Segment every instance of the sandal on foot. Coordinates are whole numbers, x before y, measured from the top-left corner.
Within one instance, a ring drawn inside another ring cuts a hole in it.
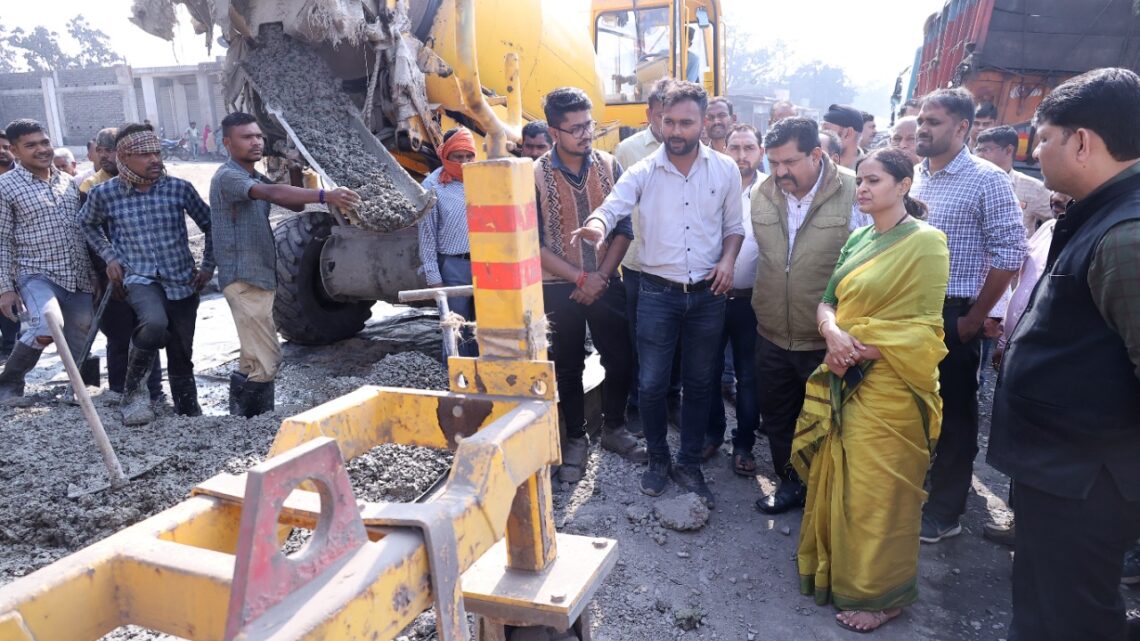
[[[836,624],[847,630],[859,633],[869,633],[878,629],[893,619],[901,615],[901,609],[895,608],[893,612],[885,610],[877,611],[854,611],[842,612],[836,615]],[[859,627],[839,617],[844,614],[858,615],[861,614],[869,615],[872,621],[872,627],[865,628]]]
[[[738,475],[746,477],[756,477],[757,468],[755,458],[750,452],[737,452],[733,454],[733,471]]]

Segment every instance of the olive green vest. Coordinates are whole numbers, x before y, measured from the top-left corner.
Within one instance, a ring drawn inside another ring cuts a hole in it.
[[[836,165],[824,156],[823,179],[802,225],[796,233],[795,244],[789,261],[787,200],[772,176],[763,182],[752,199],[751,218],[760,253],[752,300],[760,335],[780,347],[792,351],[824,349],[827,345],[817,331],[816,311],[849,233],[849,226],[856,189],[854,172]]]

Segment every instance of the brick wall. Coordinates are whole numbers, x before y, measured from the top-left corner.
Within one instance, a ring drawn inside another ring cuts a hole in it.
[[[65,131],[64,143],[68,145],[85,145],[101,129],[107,127],[117,127],[129,119],[124,112],[124,89],[116,91],[101,91],[61,90],[59,94]]]
[[[44,101],[40,93],[31,94],[9,95],[0,94],[0,127],[4,127],[11,121],[22,118],[32,118],[42,123],[46,123]]]
[[[41,89],[41,78],[43,74],[30,72],[28,73],[20,73],[0,74],[0,91],[5,90],[34,89],[37,90]]]
[[[59,87],[88,87],[98,85],[114,85],[118,83],[118,77],[115,66],[104,68],[95,68],[64,70],[57,72]]]

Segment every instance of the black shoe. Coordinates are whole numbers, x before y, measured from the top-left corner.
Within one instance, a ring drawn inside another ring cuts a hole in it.
[[[175,413],[179,415],[191,417],[200,416],[202,412],[197,397],[196,379],[192,376],[170,376],[169,381]]]
[[[642,474],[640,486],[641,491],[650,496],[660,496],[664,491],[668,484],[671,468],[671,464],[669,459],[657,459],[651,458],[649,462],[648,469]]]
[[[0,404],[12,406],[26,405],[28,401],[24,398],[25,382],[25,377],[36,365],[43,351],[28,346],[18,341],[5,363],[4,368],[0,375]]]
[[[806,486],[797,478],[781,479],[779,487],[773,494],[765,496],[755,502],[755,506],[760,512],[771,515],[781,514],[790,510],[804,507],[806,495]]]
[[[123,396],[120,402],[123,424],[127,426],[139,426],[148,424],[155,420],[155,415],[149,399],[149,392],[146,388],[146,382],[153,364],[156,351],[138,348],[132,343],[129,349]],[[173,378],[171,381],[172,393],[174,384]]]
[[[933,544],[958,535],[962,532],[962,528],[958,520],[946,523],[931,515],[922,515],[920,534],[920,540],[922,543]]]
[[[1122,574],[1120,582],[1125,585],[1134,585],[1140,583],[1140,547],[1133,547],[1125,553]]]
[[[247,375],[237,371],[233,371],[230,376],[229,387],[229,400],[228,404],[229,414],[233,416],[237,416],[242,415],[242,411],[244,386],[247,380]]]
[[[677,465],[672,467],[670,474],[671,479],[686,492],[693,492],[705,500],[706,505],[710,510],[715,509],[715,497],[707,485],[699,465]]]
[[[239,399],[239,414],[247,418],[251,418],[274,410],[275,402],[275,381],[259,382],[246,380],[243,384]]]

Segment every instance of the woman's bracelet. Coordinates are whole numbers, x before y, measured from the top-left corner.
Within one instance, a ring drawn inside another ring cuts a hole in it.
[[[824,320],[820,321],[820,322],[817,326],[817,333],[819,333],[822,337],[823,327],[823,326],[831,320],[832,319],[825,318]]]

